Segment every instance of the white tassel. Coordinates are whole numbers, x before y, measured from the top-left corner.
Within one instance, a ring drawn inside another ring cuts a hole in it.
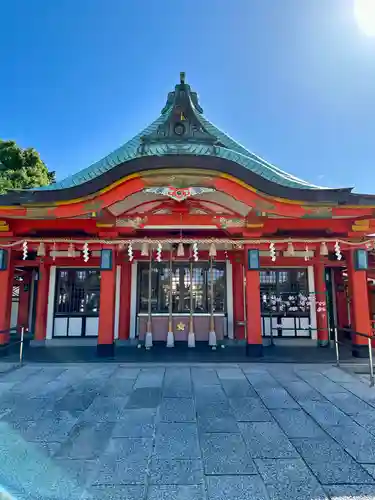
[[[149,246],[147,241],[145,241],[142,243],[141,250],[141,256],[148,256],[149,254]]]
[[[169,348],[175,347],[174,346],[174,336],[173,332],[169,331],[168,330],[167,337],[167,342],[166,346]]]
[[[272,241],[269,246],[271,261],[274,262],[276,261],[276,254],[275,245]]]
[[[44,257],[46,255],[46,251],[44,242],[40,242],[37,249],[37,256],[42,257]]]
[[[196,242],[194,243],[193,244],[193,258],[196,263],[199,259],[198,252],[198,243]]]
[[[87,263],[89,259],[89,246],[87,242],[85,242],[82,249],[83,253],[83,261]]]
[[[181,241],[178,245],[177,252],[177,257],[184,257],[185,253],[184,248],[184,246],[182,242]]]
[[[57,251],[57,248],[55,241],[53,244],[52,251],[50,253],[51,257],[52,255],[52,259],[55,263]]]
[[[305,254],[304,259],[305,261],[309,261],[310,260],[309,253],[309,249],[308,245],[306,245],[305,250]]]
[[[191,348],[195,348],[195,333],[193,332],[189,332],[188,337],[188,347]]]
[[[342,256],[340,246],[338,241],[337,240],[334,247],[336,257],[339,262],[342,258]]]
[[[212,257],[216,257],[217,254],[216,247],[214,242],[213,241],[210,245],[209,250],[209,256]]]
[[[153,341],[152,332],[147,332],[145,336],[145,347],[146,349],[150,349],[153,345]]]
[[[217,345],[217,341],[216,332],[214,331],[210,331],[209,334],[209,346],[211,346],[213,350],[215,350]]]
[[[157,251],[156,260],[157,262],[161,262],[162,258],[162,244],[159,242],[157,246]]]
[[[128,258],[130,262],[132,262],[134,257],[133,252],[132,244],[131,241],[128,245]]]

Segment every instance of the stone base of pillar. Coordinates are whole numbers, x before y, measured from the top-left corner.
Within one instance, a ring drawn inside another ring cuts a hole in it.
[[[145,347],[146,349],[150,349],[153,345],[153,343],[152,332],[147,332],[145,336]]]
[[[330,347],[330,343],[329,340],[318,340],[317,342],[317,346],[323,348],[325,348]]]
[[[114,357],[115,351],[115,347],[114,343],[110,344],[97,344],[97,356],[103,358],[110,358]]]
[[[250,357],[262,357],[263,355],[263,345],[261,344],[248,344],[247,342],[246,347],[246,355]]]
[[[174,347],[174,336],[173,332],[169,331],[167,334],[167,341],[166,345],[169,349],[170,348]]]
[[[209,334],[209,340],[208,342],[210,347],[216,347],[217,343],[216,332],[214,331],[210,331]]]
[[[195,348],[196,344],[195,343],[195,333],[193,332],[189,332],[188,337],[188,347],[191,348]]]
[[[352,353],[353,357],[360,358],[368,358],[369,356],[369,350],[368,345],[359,345],[353,344],[352,347]]]

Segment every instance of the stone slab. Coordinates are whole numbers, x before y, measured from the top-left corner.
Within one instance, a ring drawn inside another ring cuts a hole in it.
[[[162,388],[165,372],[165,368],[151,368],[149,369],[142,369],[137,378],[134,387],[135,389],[146,388]]]
[[[231,398],[257,396],[255,391],[248,381],[244,378],[245,379],[225,379],[221,380],[222,385],[225,392],[228,397]]]
[[[271,388],[258,388],[257,391],[265,406],[270,409],[280,409],[299,408],[298,404],[288,393],[284,388],[278,387],[273,387]]]
[[[161,459],[153,458],[150,467],[150,471],[149,484],[159,484],[170,485],[174,484],[191,485],[203,483],[203,465],[201,460],[197,459],[192,460],[188,459],[187,460]]]
[[[206,385],[219,385],[220,383],[217,373],[215,369],[205,368],[196,368],[194,366],[191,370],[191,376],[194,386],[199,385],[197,386]]]
[[[211,476],[206,478],[208,494],[208,500],[270,500],[263,482],[259,476],[253,475],[255,476]]]
[[[330,427],[326,431],[337,441],[341,444],[348,453],[353,456],[354,459],[360,462],[367,463],[375,463],[375,437],[365,429],[354,422],[351,422],[350,425]]]
[[[194,400],[186,398],[163,398],[160,407],[160,417],[161,421],[166,422],[192,422],[196,421],[196,414]]]
[[[178,459],[193,459],[200,458],[201,454],[198,439],[198,432],[196,424],[190,423],[160,423],[157,428],[155,443],[155,454],[157,458]]]
[[[237,434],[221,433],[223,434],[203,434],[200,441],[202,450],[205,474],[218,475],[253,474],[257,473],[253,460],[250,458],[241,435]]]
[[[283,459],[279,460],[267,459],[257,459],[255,462],[262,478],[266,485],[267,490],[271,499],[285,499],[302,500],[306,499],[323,500],[328,499],[323,490],[316,479],[301,459]]]
[[[205,403],[205,404],[213,402],[222,401],[226,401],[227,397],[221,386],[217,385],[195,385],[194,388],[195,397],[198,403]]]
[[[66,458],[85,459],[89,460],[98,458],[105,450],[107,448],[114,424],[109,422],[99,422],[95,424],[91,422],[83,421],[75,425],[70,432],[67,440],[63,442],[56,454],[57,457]]]
[[[254,458],[291,458],[298,457],[298,454],[292,444],[287,437],[281,430],[279,426],[274,422],[241,422],[239,424],[240,430],[244,438],[250,456]]]
[[[295,399],[299,401],[305,400],[320,401],[324,402],[325,400],[324,396],[317,391],[313,388],[305,381],[300,380],[298,381],[293,381],[281,382],[289,394]]]
[[[305,461],[314,461],[323,463],[328,462],[351,462],[351,457],[337,442],[327,435],[327,436],[321,438],[307,439],[302,438],[296,439],[291,439],[291,441],[299,453]]]
[[[198,429],[200,433],[240,433],[236,419],[230,414],[223,417],[203,416],[199,416],[197,421],[198,425]]]
[[[143,500],[145,497],[145,486],[139,485],[107,485],[101,486],[93,487],[86,491],[82,497],[82,500]]]
[[[326,435],[322,429],[316,423],[316,422],[301,409],[280,409],[276,410],[270,410],[277,422],[288,437],[295,438],[312,438]]]
[[[336,426],[351,422],[351,419],[345,414],[331,403],[330,402],[310,401],[301,401],[300,404],[304,410],[324,428],[331,426]]]
[[[136,461],[146,460],[150,457],[152,450],[152,439],[148,438],[113,438],[109,440],[108,446],[101,458],[102,462],[125,461],[125,460]]]
[[[199,485],[150,485],[148,489],[147,500],[206,500],[206,495],[203,486]]]
[[[161,395],[161,389],[157,387],[143,387],[132,390],[134,391],[129,395],[127,403],[125,407],[127,409],[155,408],[160,405]]]
[[[241,422],[252,421],[272,421],[272,417],[269,411],[261,401],[258,397],[249,397],[245,398],[230,398],[230,404],[233,411],[233,414],[237,421]]]
[[[132,410],[125,410],[122,412],[121,419],[117,421],[113,429],[112,437],[152,437],[155,431],[155,417],[156,413],[154,409],[136,409]]]

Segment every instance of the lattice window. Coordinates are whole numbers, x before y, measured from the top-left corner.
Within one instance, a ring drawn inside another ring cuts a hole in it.
[[[193,270],[191,274],[190,269],[189,263],[173,263],[172,268],[172,313],[186,313],[190,312],[191,293],[192,293],[193,311],[196,313],[210,313],[210,285],[211,275],[208,262],[199,262],[193,264]],[[151,308],[153,312],[161,313],[164,312],[169,312],[169,263],[152,264]],[[213,272],[213,282],[214,312],[225,312],[226,304],[226,293],[225,266],[221,263],[214,263]],[[139,269],[138,302],[139,312],[147,312],[148,308],[148,281],[149,263],[140,263]]]
[[[98,316],[100,304],[100,271],[91,269],[80,270],[74,269],[57,269],[56,295],[55,308],[55,315]]]
[[[262,270],[260,273],[260,293],[262,313],[267,315],[298,316],[309,316],[310,304],[308,298],[308,282],[306,269],[280,269],[278,270]]]

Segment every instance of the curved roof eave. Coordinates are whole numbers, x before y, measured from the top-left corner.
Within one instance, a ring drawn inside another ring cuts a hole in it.
[[[37,188],[41,191],[53,191],[70,188],[88,182],[125,162],[147,155],[169,155],[174,154],[201,155],[224,158],[237,162],[245,168],[279,185],[297,189],[326,190],[330,188],[315,185],[300,179],[267,162],[244,147],[210,122],[203,114],[203,110],[198,102],[198,97],[185,82],[185,77],[182,73],[180,84],[176,85],[175,90],[168,94],[167,102],[158,118],[133,138],[107,156],[81,171],[51,185]],[[158,136],[159,129],[165,127],[172,120],[175,112],[190,113],[190,118],[202,129],[201,142],[191,135],[176,141],[176,137],[170,144],[170,135],[164,138],[162,134]],[[147,142],[147,153],[145,151],[143,138],[151,138],[153,139]],[[209,147],[208,143],[215,144],[215,147]]]

